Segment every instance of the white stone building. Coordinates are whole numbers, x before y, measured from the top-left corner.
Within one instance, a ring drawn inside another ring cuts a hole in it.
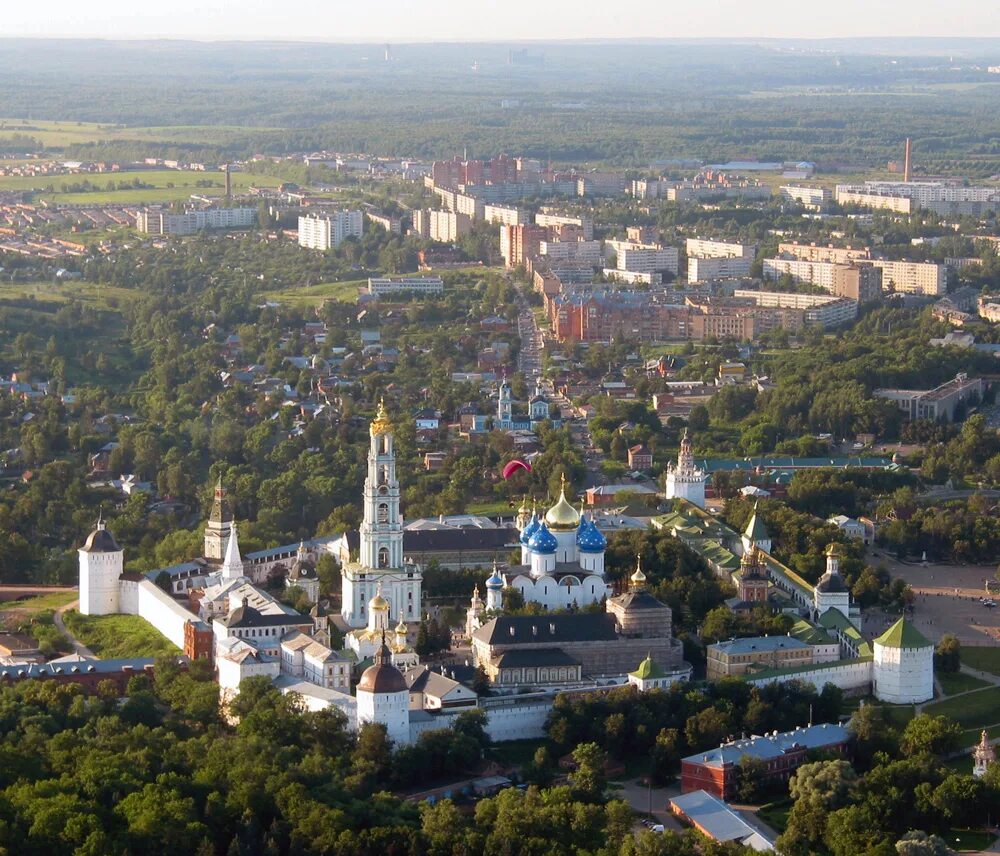
[[[403,519],[400,509],[400,489],[397,477],[392,425],[381,403],[375,419],[371,424],[367,474],[363,496],[364,505],[358,559],[345,563],[342,572],[342,617],[350,627],[362,627],[368,624],[367,605],[377,592],[389,603],[389,614],[400,617],[406,623],[420,620],[422,573],[420,566],[405,561],[403,554]]]
[[[923,702],[934,698],[933,660],[934,645],[921,634],[912,624],[901,618],[873,642],[874,661],[873,666],[873,694],[880,700],[894,704],[910,704]]]
[[[686,500],[703,509],[705,505],[705,491],[707,476],[704,470],[696,467],[689,437],[686,429],[680,447],[677,464],[669,464],[667,470],[665,491],[667,500],[678,498]]]

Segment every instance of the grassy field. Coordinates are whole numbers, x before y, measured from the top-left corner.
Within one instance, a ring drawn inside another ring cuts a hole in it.
[[[509,516],[515,514],[520,501],[515,501],[515,505],[512,509],[507,500],[497,500],[493,501],[472,503],[465,513],[481,515],[492,517],[499,515],[504,515]]]
[[[73,610],[65,612],[64,618],[67,628],[85,645],[102,658],[135,657],[152,657],[162,653],[175,654],[179,650],[144,619],[133,615],[84,616]]]
[[[67,280],[56,282],[12,283],[0,283],[0,302],[7,300],[21,300],[30,299],[41,302],[64,303],[75,301],[96,305],[102,308],[109,308],[109,299],[120,303],[132,300],[136,293],[126,288]]]
[[[965,729],[982,728],[1000,723],[1000,687],[991,687],[955,698],[927,705],[923,709],[925,713],[932,715],[944,715],[957,722]]]
[[[0,604],[0,611],[8,611],[13,610],[18,612],[33,613],[49,610],[53,610],[70,603],[78,598],[78,591],[60,591],[14,601],[6,601]]]
[[[961,659],[962,663],[974,669],[1000,675],[1000,647],[972,646],[963,646],[961,650]]]
[[[338,282],[331,282],[265,293],[264,297],[269,300],[292,305],[319,305],[329,300],[348,302],[356,302],[359,288],[367,288],[367,279],[357,279]]]
[[[787,826],[788,818],[790,812],[793,804],[791,799],[785,798],[762,806],[757,812],[757,814],[763,822],[767,823],[770,827],[779,832],[783,832]]]
[[[938,672],[936,676],[946,696],[950,696],[963,692],[980,689],[990,686],[987,682],[973,676],[961,673],[948,673]]]
[[[36,190],[36,200],[79,205],[132,204],[185,201],[193,194],[215,197],[224,196],[224,175],[217,171],[155,169],[117,173],[40,176],[36,177],[0,176],[0,190]],[[281,180],[271,176],[232,172],[232,183],[234,192],[246,191],[251,186],[277,186]],[[147,188],[139,188],[103,190],[108,183],[130,182],[135,179],[152,186]],[[103,189],[89,192],[64,192],[61,188],[81,183],[85,180]],[[199,182],[211,182],[211,186],[199,186]]]
[[[7,136],[17,133],[29,136],[39,141],[47,148],[61,148],[75,144],[120,140],[144,140],[152,142],[213,144],[223,146],[232,140],[244,136],[249,129],[238,126],[138,126],[65,121],[27,120],[20,118],[0,118],[0,136]],[[276,128],[260,128],[255,130],[280,130]]]

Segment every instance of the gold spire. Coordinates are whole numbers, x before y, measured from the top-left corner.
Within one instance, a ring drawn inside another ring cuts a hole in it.
[[[641,554],[637,554],[637,563],[635,572],[630,577],[631,588],[640,588],[646,581],[646,576],[641,568]]]
[[[545,522],[551,529],[574,529],[580,524],[580,515],[567,500],[565,494],[566,480],[564,472],[561,477],[561,487],[559,500],[545,513]]]
[[[371,425],[371,429],[373,433],[384,433],[392,429],[392,424],[385,408],[384,397],[380,397],[375,417]]]

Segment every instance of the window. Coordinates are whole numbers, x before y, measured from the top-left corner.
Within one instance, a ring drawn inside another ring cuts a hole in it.
[[[381,524],[388,523],[389,519],[389,508],[388,504],[383,502],[378,504],[377,509],[377,522]]]
[[[378,568],[387,568],[389,565],[389,551],[385,546],[378,549]]]

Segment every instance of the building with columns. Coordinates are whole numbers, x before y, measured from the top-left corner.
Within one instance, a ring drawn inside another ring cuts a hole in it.
[[[368,623],[367,609],[369,601],[378,593],[389,604],[389,613],[407,622],[419,621],[421,613],[422,573],[420,566],[403,560],[403,519],[400,507],[400,490],[397,475],[392,424],[381,402],[370,428],[370,443],[368,455],[368,470],[363,492],[363,519],[360,529],[359,555],[356,560],[345,562],[342,571],[342,617],[350,627],[365,627]]]

